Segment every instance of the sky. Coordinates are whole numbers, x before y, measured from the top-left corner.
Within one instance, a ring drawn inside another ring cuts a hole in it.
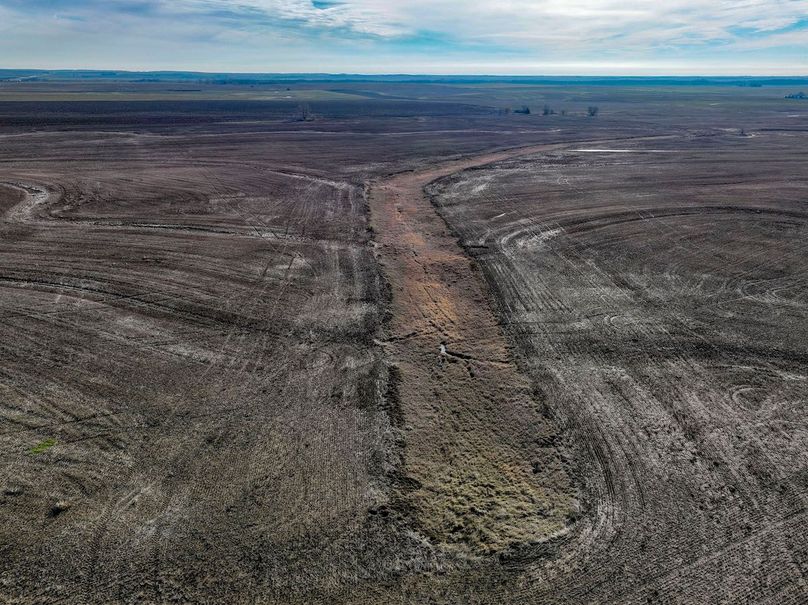
[[[250,0],[0,0],[0,68],[171,70],[219,72],[271,72],[550,75],[808,75],[808,0]]]

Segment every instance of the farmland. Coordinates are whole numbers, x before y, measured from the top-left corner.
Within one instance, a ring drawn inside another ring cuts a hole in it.
[[[62,81],[0,82],[0,425],[0,601],[16,603],[801,603],[808,597],[805,504],[808,497],[808,283],[808,114],[791,87],[772,85],[568,82],[206,82]]]

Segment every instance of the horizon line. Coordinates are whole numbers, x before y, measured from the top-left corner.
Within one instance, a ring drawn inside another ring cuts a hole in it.
[[[34,68],[0,67],[0,72],[26,72],[59,73],[81,72],[98,73],[111,72],[129,74],[177,74],[247,76],[315,76],[348,77],[352,76],[367,77],[417,77],[478,78],[654,78],[760,78],[776,79],[808,78],[808,73],[780,73],[776,74],[758,73],[746,73],[730,74],[715,72],[689,73],[662,72],[645,74],[627,73],[541,73],[530,74],[518,73],[483,73],[423,72],[328,71],[318,72],[296,71],[231,71],[223,70],[207,71],[177,68],[167,69],[99,68],[76,67],[72,68],[54,68],[38,67]]]

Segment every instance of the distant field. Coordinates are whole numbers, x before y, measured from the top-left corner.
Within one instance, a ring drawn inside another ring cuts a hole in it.
[[[206,79],[198,80],[136,82],[98,79],[82,80],[0,80],[0,101],[204,101],[227,100],[295,101],[364,100],[370,98],[379,101],[395,99],[469,104],[497,109],[531,107],[533,113],[541,113],[546,103],[559,115],[562,111],[582,113],[591,103],[607,103],[622,111],[653,115],[664,108],[699,111],[772,111],[781,100],[783,108],[800,102],[783,98],[808,86],[808,80],[784,84],[776,80],[754,87],[708,82],[702,84],[640,81],[627,84],[624,80],[614,85],[580,85],[558,84],[552,79],[537,83],[522,83],[517,81],[467,82],[450,80],[426,85],[419,82],[334,80],[322,81],[291,80],[287,82],[257,81],[250,84],[234,84],[224,80],[214,83]]]
[[[299,89],[251,87],[231,87],[219,88],[207,86],[178,86],[170,88],[163,86],[132,86],[114,87],[104,86],[36,84],[0,82],[0,102],[5,101],[44,102],[51,101],[166,101],[170,100],[185,101],[235,100],[284,101],[292,100],[301,101],[317,101],[363,99],[362,95],[314,88]]]

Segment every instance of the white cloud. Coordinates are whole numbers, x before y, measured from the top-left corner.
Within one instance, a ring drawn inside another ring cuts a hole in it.
[[[104,59],[121,65],[124,47],[128,65],[148,66],[166,61],[203,70],[218,67],[267,71],[382,71],[548,73],[553,69],[570,73],[599,65],[621,72],[688,65],[696,69],[733,64],[749,70],[754,65],[777,67],[773,56],[790,58],[786,69],[803,70],[808,62],[808,29],[786,29],[808,19],[808,0],[340,0],[314,3],[310,0],[0,0],[0,56],[13,63],[51,63],[54,59],[87,66]],[[433,44],[418,44],[423,39],[441,42],[439,54]]]
[[[186,6],[226,8],[232,10],[255,10],[271,18],[299,23],[312,28],[347,30],[360,34],[393,38],[410,36],[427,31],[465,42],[485,41],[506,44],[529,44],[534,46],[561,43],[576,47],[593,46],[604,40],[619,39],[629,46],[635,43],[661,45],[732,41],[738,37],[737,29],[760,33],[773,32],[808,18],[808,2],[804,0],[636,0],[629,2],[622,0],[347,0],[327,4],[326,8],[318,8],[309,0],[182,0]]]
[[[597,49],[601,42],[619,40],[624,46],[641,45],[662,46],[729,42],[754,32],[764,37],[808,18],[808,0],[617,0],[205,0],[58,0],[54,2],[32,0],[29,6],[53,6],[77,14],[111,16],[117,9],[129,19],[155,14],[167,17],[185,15],[228,22],[224,27],[234,27],[233,19],[222,19],[224,14],[243,20],[237,27],[257,26],[261,24],[389,39],[399,39],[427,33],[455,42],[529,46],[535,48],[556,44]],[[26,6],[26,2],[15,0],[10,6]],[[141,12],[138,6],[152,9]]]

